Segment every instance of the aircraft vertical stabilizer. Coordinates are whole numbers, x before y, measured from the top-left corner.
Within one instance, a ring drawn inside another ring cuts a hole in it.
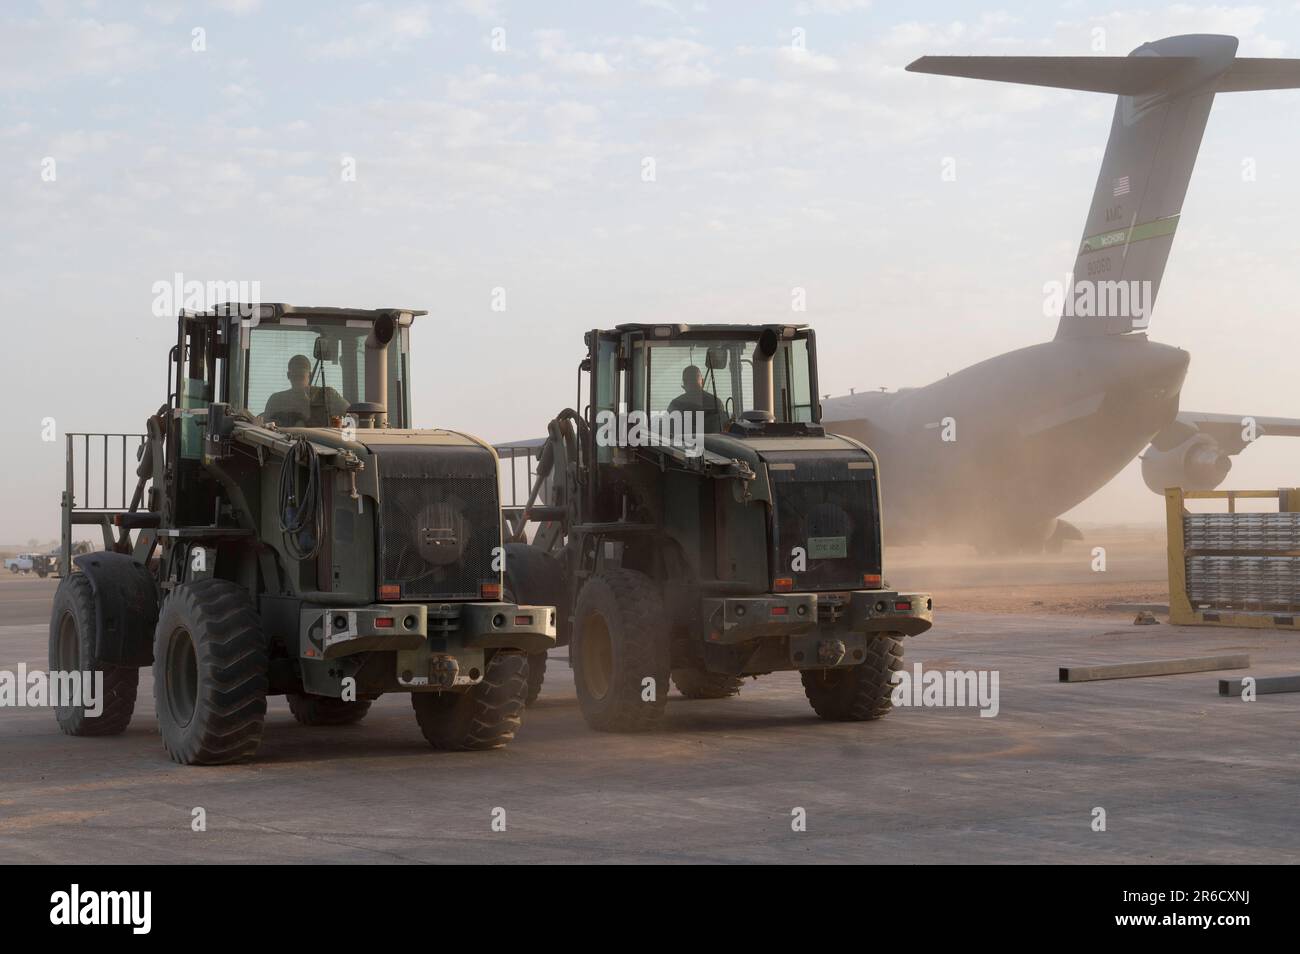
[[[1068,290],[1056,337],[1060,338],[1121,334],[1147,326],[1178,223],[1182,205],[1215,93],[1220,92],[1300,87],[1300,60],[1236,59],[1237,39],[1231,36],[1189,35],[1166,38],[1142,45],[1127,57],[925,56],[906,67],[911,71],[1107,93],[1118,95],[1111,131],[1073,270],[1075,289]]]

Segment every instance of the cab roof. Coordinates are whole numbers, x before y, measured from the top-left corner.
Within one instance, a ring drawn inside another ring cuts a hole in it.
[[[757,334],[769,329],[782,333],[792,333],[811,327],[805,323],[783,323],[760,324],[702,324],[668,323],[628,323],[615,326],[617,332],[644,332],[653,337],[705,336]],[[666,333],[660,329],[668,329]]]
[[[338,318],[373,321],[385,316],[390,316],[397,319],[404,315],[414,318],[429,314],[425,310],[398,308],[362,309],[356,308],[321,306],[301,306],[284,303],[250,303],[224,302],[204,311],[181,310],[182,317],[220,317],[238,315],[242,317],[257,314],[259,320],[276,321],[285,316],[308,318],[313,317]]]

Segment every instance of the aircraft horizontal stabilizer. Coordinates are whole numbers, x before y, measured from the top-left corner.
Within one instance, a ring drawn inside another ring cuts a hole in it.
[[[1007,56],[922,56],[907,66],[907,71],[1121,95],[1138,95],[1162,88],[1198,61],[1196,57]]]
[[[1300,88],[1300,60],[1271,58],[1236,58],[1230,69],[1220,80],[1216,88],[1218,92],[1232,92]]]
[[[907,71],[1065,89],[1134,96],[1167,89],[1186,77],[1201,59],[1194,56],[1136,56],[1122,57],[1074,56],[922,56],[906,67]],[[1214,88],[1214,92],[1226,92],[1300,88],[1300,60],[1280,58],[1235,58],[1230,69],[1220,78]]]

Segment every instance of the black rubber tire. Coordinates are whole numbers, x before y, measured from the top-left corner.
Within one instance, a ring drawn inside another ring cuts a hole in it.
[[[507,571],[502,597],[505,602],[523,605],[554,605],[536,601],[546,595],[538,592],[540,575],[559,565],[540,550],[525,544],[507,544],[507,568],[514,567],[514,573]],[[547,652],[528,654],[528,667],[527,688],[525,704],[532,705],[539,696],[544,681],[547,663]]]
[[[58,671],[103,672],[103,708],[99,716],[87,716],[84,706],[56,707],[55,714],[60,730],[68,735],[89,737],[115,735],[123,732],[131,720],[137,695],[139,672],[138,668],[109,666],[99,663],[94,654],[95,609],[92,587],[84,574],[77,571],[60,581],[53,601],[49,638],[49,669],[51,673]]]
[[[739,694],[744,682],[743,677],[725,674],[714,673],[694,668],[680,668],[671,670],[672,680],[681,694],[688,699],[698,700],[731,698]]]
[[[901,638],[888,634],[880,634],[867,643],[865,662],[848,668],[803,671],[801,675],[806,697],[817,715],[828,721],[872,721],[883,717],[891,711],[892,674],[902,669],[904,649]]]
[[[373,699],[360,699],[350,701],[329,697],[308,694],[288,693],[287,698],[291,713],[298,722],[305,726],[338,726],[355,724],[363,719],[371,707]]]
[[[426,740],[436,749],[446,751],[485,750],[499,748],[512,741],[521,724],[527,691],[528,659],[523,653],[498,651],[488,661],[484,678],[480,683],[464,691],[418,692],[411,694],[412,705],[420,728]]]
[[[182,764],[226,764],[251,757],[260,745],[265,717],[268,685],[268,646],[248,591],[233,582],[212,578],[179,585],[164,603],[155,633],[154,690],[159,727],[168,756]]]
[[[589,726],[597,730],[621,732],[651,730],[661,723],[669,690],[670,666],[668,629],[660,591],[652,579],[637,571],[613,567],[594,576],[584,584],[578,596],[570,656],[580,708]],[[647,678],[653,680],[653,700],[643,699],[644,682]]]
[[[538,698],[544,682],[548,657],[546,652],[528,654],[528,669],[526,705],[532,705]]]

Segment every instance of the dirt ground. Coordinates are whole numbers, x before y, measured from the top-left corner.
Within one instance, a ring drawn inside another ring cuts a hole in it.
[[[1266,695],[1252,703],[1218,694],[1218,679],[1300,673],[1300,646],[1290,632],[1168,625],[1137,627],[1117,615],[1077,608],[1164,594],[1163,534],[1100,528],[1058,557],[987,560],[961,548],[890,553],[885,569],[892,582],[937,594],[935,627],[906,641],[906,663],[926,670],[989,671],[1000,677],[996,718],[969,706],[905,707],[874,723],[824,723],[810,710],[798,674],[784,671],[749,682],[734,699],[690,701],[673,693],[660,731],[627,735],[593,732],[581,720],[565,646],[553,651],[541,695],[512,745],[494,752],[438,753],[424,743],[404,695],[383,696],[360,726],[306,728],[295,723],[282,696],[270,699],[262,746],[251,763],[190,768],[169,762],[158,739],[151,671],[142,670],[134,720],[121,736],[66,738],[47,709],[0,707],[0,858],[33,863],[753,862],[856,863],[1285,863],[1300,852],[1295,816],[1300,769],[1294,738],[1300,693]],[[45,666],[53,580],[0,579],[0,671]],[[1248,652],[1250,669],[1062,685],[1058,667]],[[1105,832],[1092,827],[1098,806],[1108,813]],[[1106,570],[1092,570],[1097,546],[1105,548]],[[806,814],[806,829],[792,829],[793,812]],[[199,807],[207,828],[191,827]]]
[[[1132,612],[1106,610],[1108,603],[1168,603],[1166,536],[1163,526],[1081,526],[1086,540],[1068,543],[1061,553],[1014,556],[988,556],[967,547],[913,547],[886,549],[886,578],[895,587],[928,591],[934,595],[936,610],[1023,615],[1057,614],[1125,617]]]

